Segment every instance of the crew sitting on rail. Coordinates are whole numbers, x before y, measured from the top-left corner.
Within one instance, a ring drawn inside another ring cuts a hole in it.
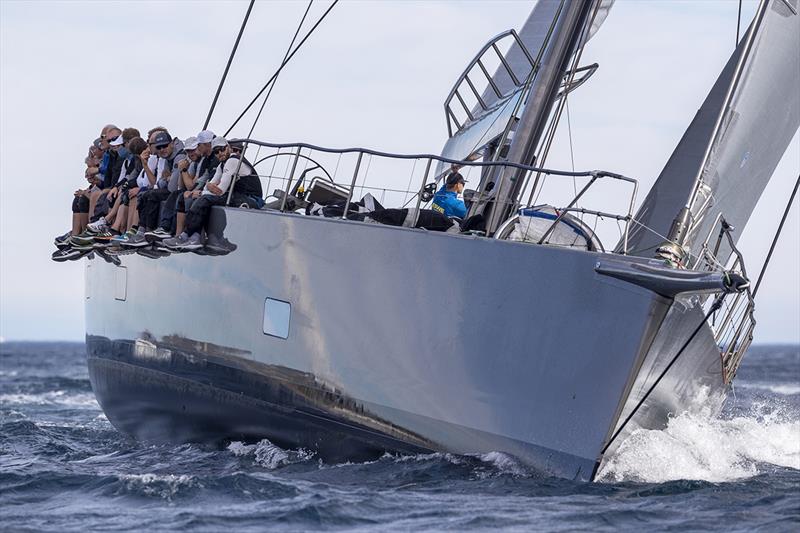
[[[432,201],[431,208],[443,214],[448,217],[457,217],[461,219],[465,218],[467,211],[464,201],[459,199],[458,195],[462,193],[466,182],[460,173],[453,171],[447,177],[443,186],[434,196]]]
[[[252,166],[235,154],[227,140],[222,137],[216,137],[212,142],[213,153],[221,163],[218,167],[213,177],[206,185],[200,197],[193,202],[186,215],[186,229],[176,237],[163,240],[162,243],[170,249],[182,251],[195,250],[203,247],[203,239],[201,233],[206,226],[210,217],[211,207],[229,205],[234,206],[257,207],[254,197],[260,199],[262,194],[260,181]],[[228,189],[233,186],[230,203],[228,201]],[[213,238],[209,234],[209,247]]]
[[[128,219],[129,189],[136,187],[136,180],[142,168],[140,154],[147,148],[147,143],[141,138],[136,136],[121,144],[123,148],[118,151],[118,155],[122,158],[122,168],[117,182],[105,196],[105,201],[112,204],[107,213],[94,222],[87,225],[86,232],[72,239],[72,243],[85,248],[95,242],[109,242],[127,229]],[[116,144],[120,139],[119,137],[109,143],[112,148],[120,145]],[[138,130],[134,130],[137,135]]]

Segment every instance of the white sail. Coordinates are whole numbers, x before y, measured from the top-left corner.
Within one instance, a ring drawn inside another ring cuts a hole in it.
[[[664,169],[637,215],[637,220],[652,229],[635,231],[631,238],[630,249],[637,255],[652,256],[654,250],[664,239],[655,234],[666,235],[676,215],[692,196],[696,176],[701,176],[701,186],[712,196],[701,214],[700,205],[705,199],[701,193],[692,208],[698,218],[687,243],[696,255],[720,214],[738,230],[733,234],[734,240],[740,235],[762,193],[800,124],[800,17],[798,13],[798,0],[768,0],[751,27],[753,34],[750,48],[736,76],[733,66],[737,64],[739,55],[750,39],[749,32],[734,54]],[[730,250],[723,247],[716,257],[724,262]]]

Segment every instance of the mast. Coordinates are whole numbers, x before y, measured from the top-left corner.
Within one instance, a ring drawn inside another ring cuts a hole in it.
[[[582,0],[562,0],[562,6],[557,15],[553,35],[544,53],[538,70],[530,81],[530,85],[526,96],[527,102],[516,128],[506,159],[510,162],[528,165],[534,164],[535,151],[546,125],[559,88],[567,70],[569,61],[573,54],[588,21],[595,2]],[[507,218],[524,181],[525,172],[517,169],[499,170],[494,174],[493,201],[487,208],[486,233],[491,235],[503,221]],[[481,205],[474,205],[474,209],[479,209]]]

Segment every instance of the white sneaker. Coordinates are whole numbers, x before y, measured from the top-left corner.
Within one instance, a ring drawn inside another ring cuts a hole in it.
[[[94,222],[87,225],[86,229],[91,233],[100,233],[102,230],[107,228],[107,223],[105,218],[101,216],[101,218]]]

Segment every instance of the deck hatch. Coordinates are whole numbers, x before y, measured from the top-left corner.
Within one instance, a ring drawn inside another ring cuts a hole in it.
[[[263,330],[264,334],[284,339],[288,338],[291,313],[291,305],[287,302],[270,298],[266,298],[264,303]]]

